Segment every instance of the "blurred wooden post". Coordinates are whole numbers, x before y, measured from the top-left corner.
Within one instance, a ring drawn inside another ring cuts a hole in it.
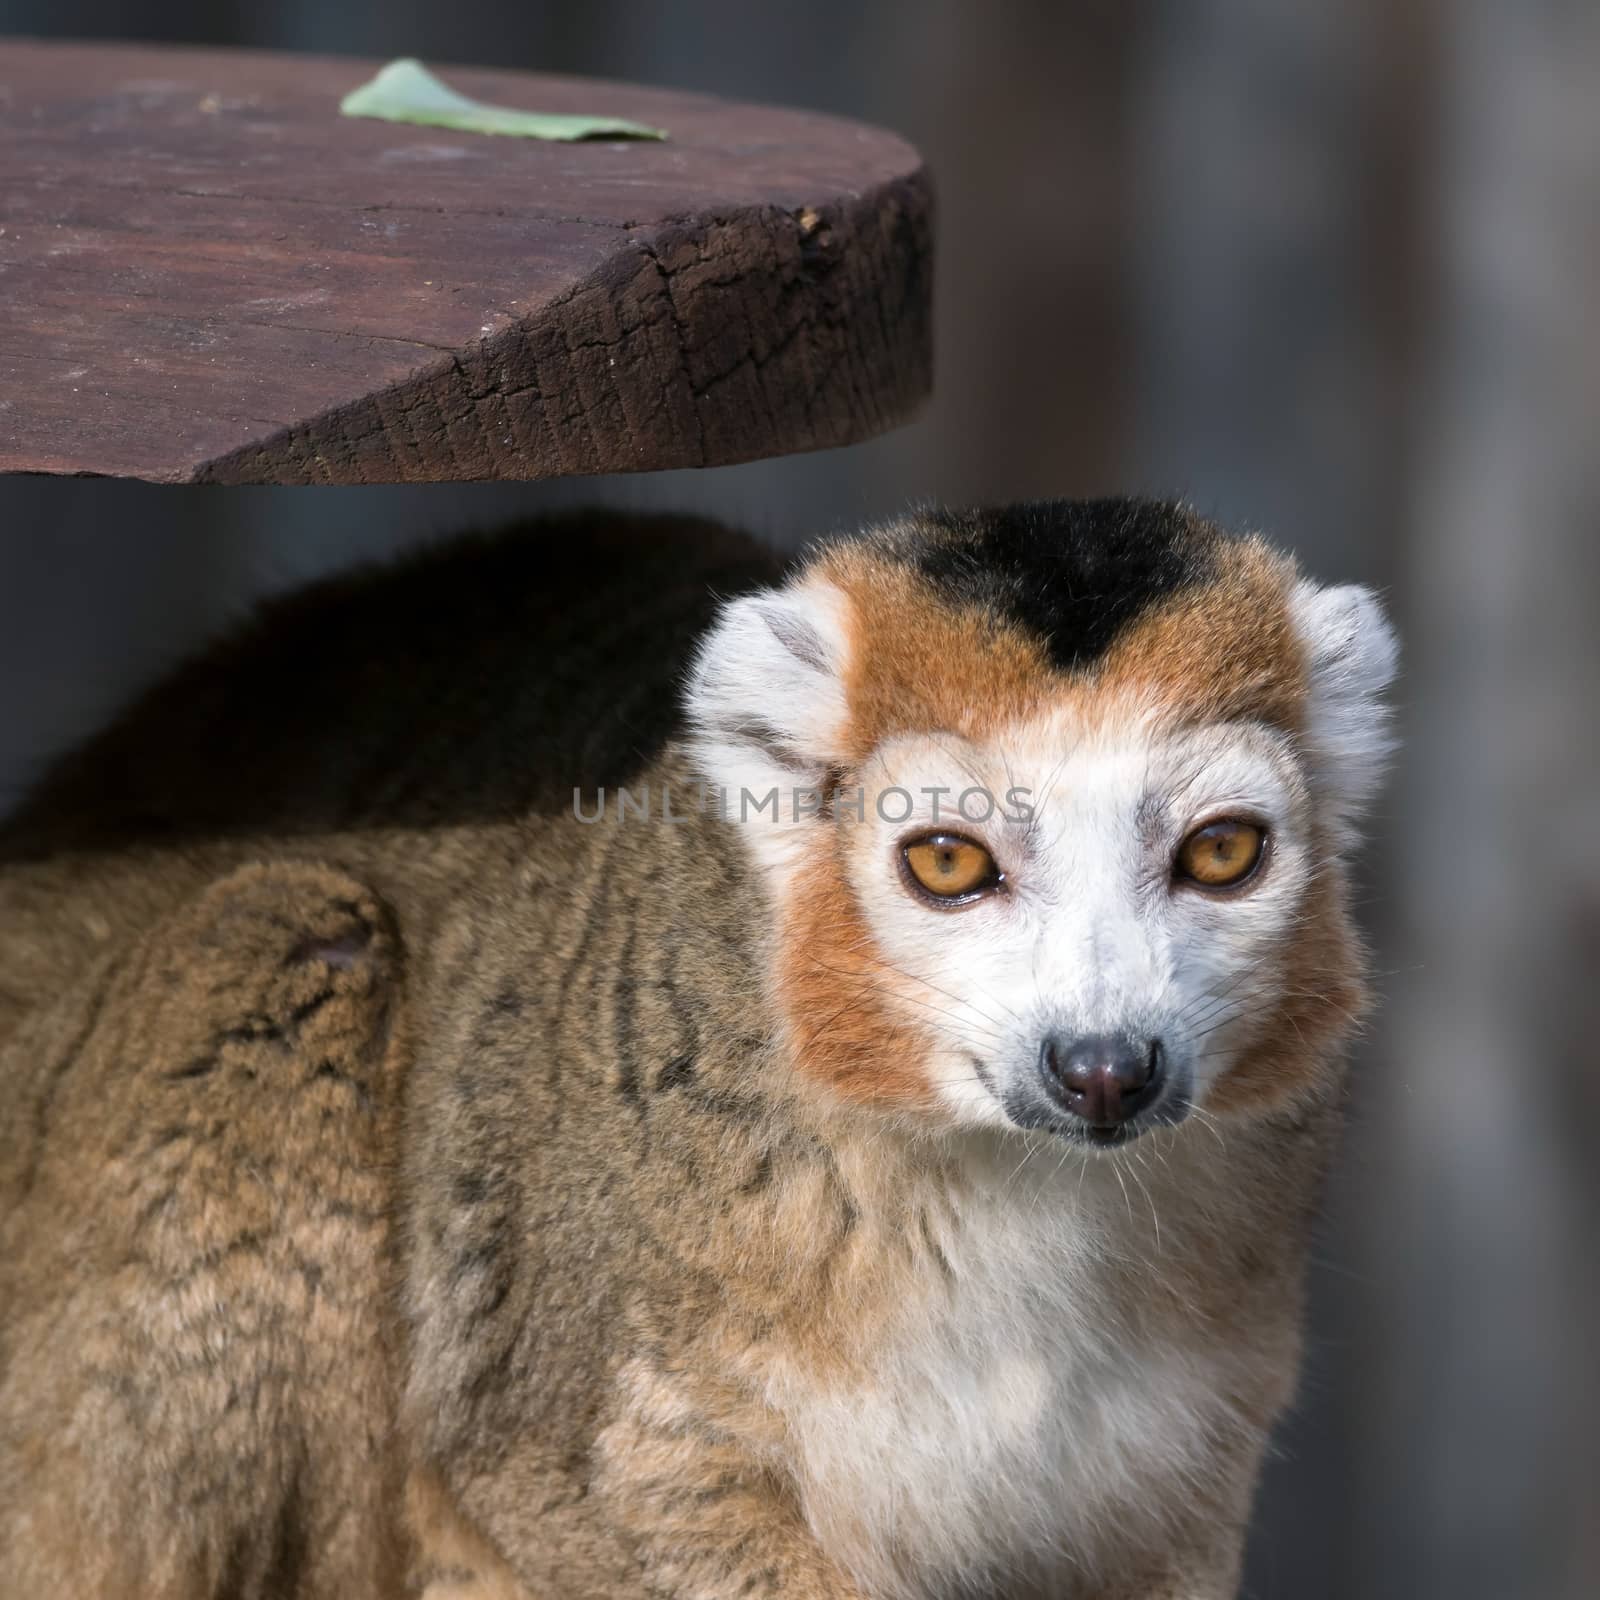
[[[1346,6],[1331,0],[1176,0],[1159,8],[1147,101],[1149,154],[1142,479],[1188,491],[1230,520],[1263,520],[1324,576],[1387,581],[1403,637],[1402,764],[1379,821],[1371,907],[1387,998],[1359,1065],[1334,1231],[1323,1246],[1302,1425],[1286,1436],[1298,1458],[1272,1469],[1248,1592],[1306,1600],[1578,1600],[1600,1593],[1600,1385],[1592,1381],[1600,1292],[1591,1227],[1600,1210],[1600,1166],[1588,1144],[1600,1112],[1600,870],[1593,797],[1600,791],[1600,460],[1591,431],[1600,410],[1600,295],[1594,216],[1600,185],[1600,9],[1547,0]]]
[[[1447,11],[1438,206],[1442,224],[1415,536],[1407,555],[1407,753],[1397,797],[1399,831],[1412,847],[1394,861],[1408,939],[1425,964],[1395,985],[1384,1065],[1391,1116],[1370,1119],[1391,1144],[1385,1166],[1407,1180],[1384,1207],[1382,1273],[1397,1307],[1386,1328],[1387,1372],[1374,1397],[1364,1471],[1369,1518],[1403,1523],[1408,1535],[1373,1538],[1352,1593],[1478,1600],[1586,1600],[1600,1592],[1600,1384],[1595,1381],[1600,1167],[1592,1142],[1600,1105],[1600,630],[1600,459],[1592,429],[1600,410],[1600,280],[1596,199],[1600,192],[1600,7],[1555,0],[1461,0]]]

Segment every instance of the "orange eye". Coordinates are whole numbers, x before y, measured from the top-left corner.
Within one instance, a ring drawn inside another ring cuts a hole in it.
[[[1266,837],[1265,830],[1257,825],[1237,820],[1222,819],[1198,828],[1185,839],[1178,850],[1175,863],[1175,876],[1209,888],[1229,887],[1242,882],[1254,872],[1262,858]]]
[[[984,847],[963,836],[937,833],[912,841],[904,847],[903,857],[907,870],[922,889],[939,899],[960,900],[974,896],[999,884],[1000,874],[994,859]]]

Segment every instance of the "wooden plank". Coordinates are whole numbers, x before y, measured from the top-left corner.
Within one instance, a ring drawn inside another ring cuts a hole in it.
[[[340,483],[538,477],[718,464],[855,442],[906,419],[930,388],[931,201],[917,152],[895,136],[840,119],[601,82],[446,68],[450,84],[493,103],[627,116],[667,128],[668,142],[538,143],[339,117],[336,105],[377,63],[265,53],[16,42],[0,43],[0,471],[115,475],[161,481]]]

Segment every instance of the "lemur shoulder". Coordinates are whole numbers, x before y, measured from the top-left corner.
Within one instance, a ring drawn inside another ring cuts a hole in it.
[[[1158,501],[1103,501],[922,514],[818,547],[782,573],[756,545],[702,523],[593,517],[470,542],[293,599],[166,682],[44,781],[0,841],[0,1593],[77,1594],[868,1600],[977,1596],[1214,1600],[1233,1594],[1260,1453],[1296,1378],[1307,1228],[1338,1121],[1342,1046],[1364,1006],[1363,956],[1347,907],[1346,861],[1388,750],[1382,706],[1395,646],[1369,592],[1314,584],[1272,548]]]

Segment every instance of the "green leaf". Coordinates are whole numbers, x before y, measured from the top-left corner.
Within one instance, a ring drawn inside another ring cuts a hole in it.
[[[451,90],[415,59],[400,59],[387,64],[371,81],[346,94],[340,105],[340,114],[472,132],[561,141],[603,138],[665,139],[665,131],[623,119],[523,111],[481,103]]]

